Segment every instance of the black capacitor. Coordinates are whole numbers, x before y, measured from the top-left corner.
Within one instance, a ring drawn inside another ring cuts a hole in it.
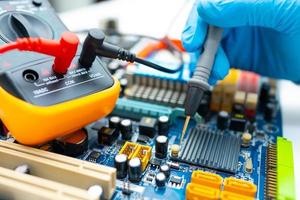
[[[164,173],[167,179],[168,177],[169,179],[170,173],[170,169],[169,165],[165,164],[164,164],[160,166],[160,172]]]
[[[42,4],[42,0],[32,0],[32,4],[37,7],[40,7]]]
[[[218,129],[223,130],[227,129],[229,120],[229,116],[228,112],[224,111],[220,111],[218,114],[217,121],[217,125]]]
[[[158,119],[158,129],[159,135],[163,135],[167,136],[168,135],[169,127],[169,117],[167,116],[160,116]]]
[[[142,172],[142,167],[141,162],[139,158],[135,157],[136,158],[133,158],[129,161],[128,166],[129,164],[128,171],[128,177],[131,182],[139,182],[141,178]]]
[[[123,119],[120,123],[120,130],[122,135],[122,139],[125,140],[130,140],[132,136],[132,121],[128,119]]]
[[[111,74],[113,74],[120,68],[120,64],[119,61],[115,60],[111,61],[107,66],[107,67],[109,70]]]
[[[166,182],[166,177],[164,173],[160,172],[157,174],[156,175],[155,180],[157,188],[158,187],[164,187]]]
[[[114,165],[116,169],[117,173],[117,177],[118,179],[122,179],[126,177],[127,175],[127,170],[128,168],[127,163],[128,159],[126,154],[119,154],[115,156]]]
[[[264,119],[269,122],[270,121],[275,117],[276,109],[276,104],[274,103],[268,102],[270,103],[267,103],[264,109]]]
[[[156,157],[161,159],[166,158],[168,149],[168,138],[166,136],[162,135],[158,136],[157,135],[155,142],[155,155]]]
[[[108,35],[113,35],[118,33],[118,21],[115,19],[108,19],[105,24],[105,30]]]
[[[120,123],[121,122],[121,118],[117,116],[113,116],[109,118],[109,127],[115,129],[119,129]]]
[[[124,77],[125,73],[125,70],[121,68],[117,70],[113,75],[115,78],[119,80]]]
[[[266,104],[269,100],[269,95],[271,87],[270,84],[265,82],[265,83],[262,84],[259,95],[259,101],[262,105]]]
[[[123,78],[119,80],[121,88],[121,92],[123,96],[125,91],[125,90],[128,84],[128,82],[127,78]]]
[[[62,154],[69,156],[76,157],[84,153],[88,148],[88,135],[86,130],[85,129],[81,129],[72,133],[56,139],[53,143],[52,147],[54,152]]]

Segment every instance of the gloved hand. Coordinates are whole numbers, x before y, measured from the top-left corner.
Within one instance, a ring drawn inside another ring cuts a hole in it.
[[[183,44],[186,50],[192,52],[200,52],[205,39],[208,25],[207,23],[224,28],[223,38],[221,42],[221,46],[218,51],[209,82],[211,84],[215,84],[217,80],[223,79],[228,72],[230,66],[259,73],[259,74],[275,78],[287,79],[296,82],[300,83],[300,0],[196,0],[189,17],[182,35]]]

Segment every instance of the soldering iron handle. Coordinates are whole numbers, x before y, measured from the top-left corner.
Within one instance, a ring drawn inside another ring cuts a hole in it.
[[[192,78],[193,79],[201,80],[207,83],[209,78],[218,48],[220,42],[222,38],[223,29],[215,26],[209,26],[208,31],[205,42],[203,46],[203,50],[200,58],[198,62]]]

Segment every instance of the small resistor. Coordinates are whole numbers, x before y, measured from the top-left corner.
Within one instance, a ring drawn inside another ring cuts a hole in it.
[[[250,157],[246,159],[245,164],[245,172],[250,173],[252,173],[253,169],[253,165],[251,157]]]

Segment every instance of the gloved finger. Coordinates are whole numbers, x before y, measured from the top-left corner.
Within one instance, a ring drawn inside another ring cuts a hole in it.
[[[198,1],[196,1],[193,6],[187,21],[184,29],[182,33],[182,43],[184,47],[187,51],[192,52],[198,50],[200,50],[204,40],[206,36],[207,28],[207,24],[199,17],[197,9],[198,5]]]
[[[222,47],[219,47],[217,53],[213,67],[208,82],[210,85],[214,85],[216,84],[218,80],[223,80],[228,73],[230,68],[230,65],[227,57]]]
[[[202,0],[198,2],[198,13],[201,18],[206,22],[223,28],[229,27],[250,26],[259,26],[263,27],[272,28],[282,32],[289,32],[296,26],[294,25],[298,23],[300,8],[291,5],[298,3],[299,4],[298,0],[285,1],[279,0],[269,1],[259,0],[255,1],[251,0]]]

